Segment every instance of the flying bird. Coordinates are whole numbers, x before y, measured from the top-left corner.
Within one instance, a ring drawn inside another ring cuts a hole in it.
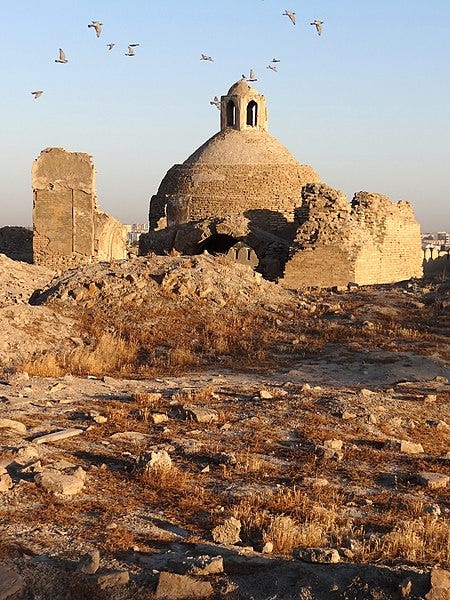
[[[112,49],[115,45],[115,43],[111,43],[107,44],[107,46],[108,50],[112,50]]]
[[[134,49],[134,45],[128,45],[128,53],[125,53],[125,56],[135,56]]]
[[[129,44],[129,47],[135,48],[133,47],[139,47],[140,45],[140,43],[131,43],[133,44]]]
[[[38,90],[30,93],[34,96],[34,99],[38,99],[43,93],[43,91],[42,90]]]
[[[277,63],[280,62],[280,59],[274,58],[270,61],[273,63]]]
[[[201,56],[200,60],[207,61],[214,61],[214,59],[210,56],[206,55],[202,53]]]
[[[323,22],[318,20],[314,20],[314,21],[310,23],[310,25],[315,26],[317,31],[317,34],[320,36],[322,32],[322,28]]]
[[[255,82],[253,81],[257,81],[257,79],[254,71],[252,70],[254,69],[250,69],[250,71],[248,81]]]
[[[285,10],[284,13],[281,13],[285,16],[288,16],[293,24],[294,26],[295,24],[295,12]]]
[[[58,63],[66,63],[69,61],[67,60],[64,52],[60,47],[59,49],[59,59],[55,59],[55,62]]]
[[[276,66],[271,64],[270,63],[267,67],[267,69],[269,69],[275,72],[279,71],[278,70]]]
[[[102,30],[103,23],[96,21],[92,21],[89,25],[88,23],[88,28],[94,28],[96,33],[96,36],[99,38]]]
[[[221,108],[221,102],[217,96],[215,96],[213,100],[214,101],[210,101],[210,104],[216,106],[216,108],[220,110]]]

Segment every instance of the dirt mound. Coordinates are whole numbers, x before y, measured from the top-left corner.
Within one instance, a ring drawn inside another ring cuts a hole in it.
[[[226,257],[215,257],[206,254],[188,257],[151,255],[144,257],[135,257],[128,260],[115,263],[98,263],[69,271],[51,281],[45,289],[34,294],[31,300],[31,304],[45,304],[52,301],[71,303],[87,307],[92,307],[100,302],[116,306],[126,303],[138,305],[149,302],[162,295],[175,301],[205,299],[218,306],[224,306],[230,303],[239,306],[246,306],[267,302],[269,297],[271,303],[289,304],[292,297],[290,293],[267,281],[248,267],[234,262]]]
[[[48,282],[54,276],[55,272],[47,268],[13,260],[5,255],[0,253],[0,308],[11,305],[27,303],[33,292],[38,288],[44,287]]]

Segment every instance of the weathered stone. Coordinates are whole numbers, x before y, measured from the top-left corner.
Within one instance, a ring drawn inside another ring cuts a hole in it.
[[[84,485],[84,480],[80,476],[63,473],[49,469],[37,474],[34,479],[37,485],[38,485],[47,491],[62,495],[69,496],[79,493],[82,489]]]
[[[195,558],[192,564],[189,568],[189,574],[194,575],[208,575],[222,573],[224,572],[223,560],[222,556],[216,556],[212,557],[208,555],[202,555]]]
[[[154,424],[159,424],[165,422],[167,422],[169,419],[168,415],[164,413],[152,413],[151,417]]]
[[[83,429],[75,428],[70,428],[58,431],[57,431],[34,438],[33,441],[34,443],[39,444],[61,440],[79,435],[85,431]]]
[[[7,473],[5,473],[0,475],[0,493],[2,493],[6,491],[11,488],[13,484],[10,475]]]
[[[162,449],[163,450],[146,452],[141,453],[138,459],[138,467],[148,474],[155,471],[164,471],[172,469],[172,461],[170,456],[166,450]]]
[[[84,556],[80,561],[77,569],[86,574],[92,574],[96,573],[100,565],[100,554],[99,550],[95,549]]]
[[[210,423],[217,422],[219,419],[218,413],[213,409],[206,407],[202,407],[191,405],[185,405],[183,408],[185,412],[186,418],[194,420],[199,423]]]
[[[270,391],[263,389],[259,391],[259,395],[261,399],[272,399],[273,397],[272,393]]]
[[[432,489],[437,489],[442,488],[447,486],[450,480],[449,476],[443,474],[431,472],[420,472],[416,474],[416,478],[419,484]]]
[[[433,568],[430,573],[430,578],[431,588],[429,592],[425,595],[426,600],[450,600],[450,571],[439,568]]]
[[[96,260],[126,259],[126,228],[121,223],[98,208],[95,187],[94,167],[88,154],[76,152],[68,152],[61,148],[46,148],[33,163],[32,172],[33,202],[33,257],[35,263],[55,267],[65,267]],[[80,299],[82,295],[93,294],[89,287],[72,296]]]
[[[6,418],[0,418],[0,429],[10,429],[16,432],[21,434],[25,434],[27,430],[26,426],[22,423],[18,421]]]
[[[318,563],[338,563],[340,560],[339,552],[335,549],[323,548],[297,548],[293,550],[293,554],[294,558],[301,560],[305,562]]]
[[[207,581],[199,581],[187,575],[182,575],[165,572],[161,572],[159,578],[154,598],[168,600],[183,600],[206,599],[213,595],[213,589],[211,583]]]
[[[405,440],[401,440],[399,450],[404,453],[411,454],[415,454],[422,453],[425,451],[424,450],[421,444],[419,443],[410,442]]]
[[[338,439],[328,439],[323,442],[323,446],[328,449],[335,450],[339,451],[342,450],[343,443],[342,440]]]
[[[328,485],[329,485],[329,481],[325,478],[315,477],[304,477],[303,480],[303,484],[307,485],[311,487],[324,487]]]
[[[224,523],[213,528],[212,533],[213,540],[217,543],[228,545],[233,545],[240,541],[241,522],[234,517],[230,517],[224,521]]]
[[[136,444],[146,443],[149,439],[149,436],[140,432],[132,431],[127,431],[123,432],[119,432],[111,435],[110,439],[115,442],[131,443]]]
[[[117,586],[126,585],[129,581],[130,577],[129,572],[125,570],[126,571],[115,571],[99,575],[98,574],[97,581],[98,584],[101,589],[105,589]]]
[[[21,576],[13,570],[1,564],[0,565],[0,600],[6,600],[17,594],[23,590],[25,583]]]

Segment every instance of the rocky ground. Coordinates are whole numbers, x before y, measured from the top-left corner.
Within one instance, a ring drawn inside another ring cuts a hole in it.
[[[448,497],[450,471],[449,298],[447,285],[418,282],[351,291],[292,294],[238,266],[210,257],[153,257],[109,265],[103,264],[59,274],[0,256],[0,355],[4,369],[0,387],[0,528],[0,598],[124,598],[326,599],[331,598],[446,598],[450,592],[450,503]],[[137,316],[145,338],[158,338],[145,360],[155,362],[151,371],[140,363],[127,366],[127,375],[115,373],[110,363],[95,364],[92,372],[73,359],[73,352],[95,353],[98,323],[121,336]],[[245,312],[247,319],[236,341],[236,355],[216,340],[206,357],[199,351],[208,334]],[[187,339],[182,325],[173,318],[180,310],[191,334],[201,340],[191,351],[190,362],[174,361],[173,351]],[[161,341],[156,331],[165,311],[172,319]],[[44,377],[49,355],[61,373]],[[200,310],[209,323],[197,320]]]

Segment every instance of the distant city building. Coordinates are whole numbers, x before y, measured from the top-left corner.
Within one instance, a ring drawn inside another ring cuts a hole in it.
[[[422,248],[433,248],[446,249],[450,248],[450,232],[445,232],[441,231],[439,232],[427,232],[421,234]]]
[[[141,234],[149,232],[149,223],[133,223],[135,224],[126,225],[127,233],[127,241],[128,245],[136,245],[138,242]]]

